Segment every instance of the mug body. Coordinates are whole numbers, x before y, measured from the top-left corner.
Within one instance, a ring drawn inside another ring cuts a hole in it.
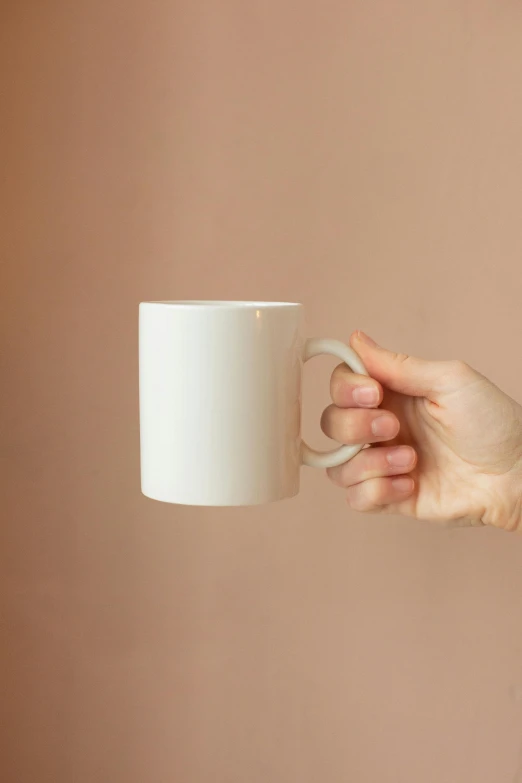
[[[300,424],[303,342],[302,333],[303,305],[293,303],[174,301],[141,303],[139,325],[141,480],[142,492],[150,498],[171,503],[219,506],[260,504],[293,496],[298,492],[301,458]]]

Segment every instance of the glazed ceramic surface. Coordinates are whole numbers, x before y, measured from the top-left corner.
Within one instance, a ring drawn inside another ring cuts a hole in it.
[[[166,301],[141,303],[139,327],[141,473],[142,491],[149,498],[172,503],[219,506],[260,504],[293,496],[299,491],[300,468],[302,464],[321,468],[341,464],[356,454],[363,446],[341,446],[329,452],[317,452],[302,442],[300,432],[302,363],[321,353],[334,355],[348,364],[354,372],[366,374],[364,366],[353,350],[339,341],[326,339],[306,339],[303,334],[303,305],[295,303],[257,302]]]

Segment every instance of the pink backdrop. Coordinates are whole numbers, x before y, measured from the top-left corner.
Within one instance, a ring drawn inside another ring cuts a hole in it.
[[[2,350],[2,467],[0,700],[2,779],[8,783],[437,783],[514,783],[522,780],[522,538],[486,530],[443,530],[398,519],[360,516],[347,511],[342,495],[319,472],[305,471],[299,498],[273,506],[233,511],[174,507],[148,501],[139,492],[137,393],[137,304],[142,298],[285,298],[305,302],[309,333],[345,338],[356,327],[393,347],[429,357],[464,358],[521,398],[522,11],[519,3],[488,0],[338,2],[155,0],[4,0],[0,13],[0,69],[2,166],[0,252],[3,263]],[[324,359],[306,368],[305,433],[319,445],[318,422],[333,364]]]

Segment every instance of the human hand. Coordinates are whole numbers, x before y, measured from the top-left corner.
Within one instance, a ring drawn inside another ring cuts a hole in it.
[[[337,484],[348,489],[348,502],[354,510],[402,514],[420,519],[471,525],[491,525],[508,530],[522,529],[522,407],[483,376],[460,361],[427,361],[384,350],[361,332],[355,332],[349,342],[363,360],[371,378],[355,375],[344,365],[337,367],[331,379],[332,404],[323,413],[322,428],[327,435],[342,443],[372,443],[344,465],[328,469],[329,477]]]

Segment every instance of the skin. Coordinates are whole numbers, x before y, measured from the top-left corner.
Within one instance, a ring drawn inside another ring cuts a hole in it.
[[[327,436],[348,445],[364,442],[370,445],[345,464],[327,471],[332,481],[347,490],[348,503],[355,510],[365,512],[385,512],[454,525],[489,525],[511,531],[522,530],[522,407],[482,375],[461,361],[428,361],[387,351],[362,332],[355,332],[349,341],[363,361],[371,378],[352,374],[344,364],[337,367],[331,378],[332,404],[323,412],[322,427]]]

